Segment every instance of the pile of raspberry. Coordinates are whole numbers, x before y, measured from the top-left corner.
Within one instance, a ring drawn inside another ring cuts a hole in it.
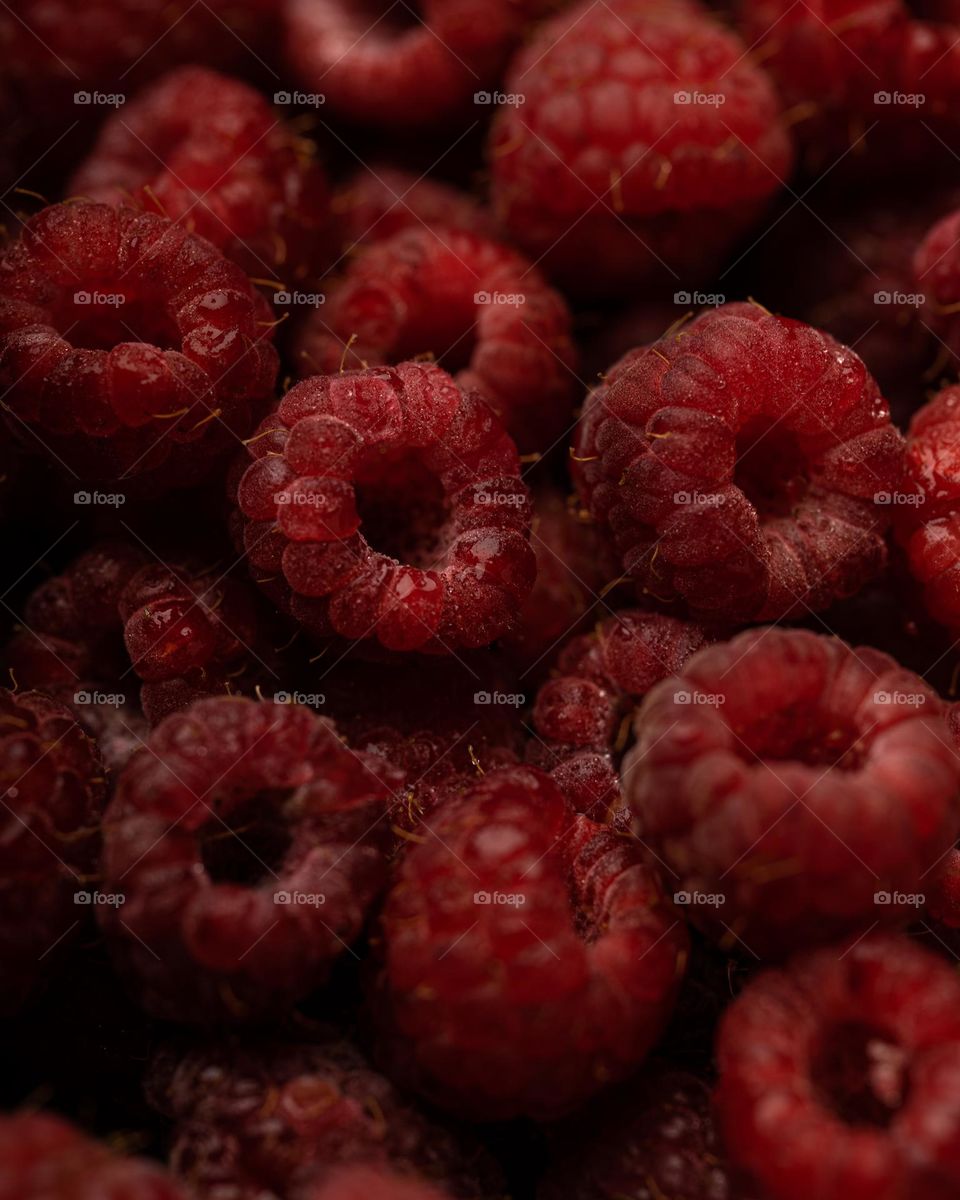
[[[733,0],[213,0],[172,6],[167,0],[0,0],[0,1076],[0,1200],[957,1200],[960,1178],[960,0]]]

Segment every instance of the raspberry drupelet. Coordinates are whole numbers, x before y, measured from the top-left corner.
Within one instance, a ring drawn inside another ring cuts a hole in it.
[[[134,484],[133,476],[146,476],[157,486],[184,486],[208,475],[224,452],[252,428],[271,396],[278,363],[268,305],[239,268],[208,243],[160,215],[80,201],[48,207],[31,219],[0,260],[0,383],[5,391],[8,427],[30,450],[48,451],[81,478]]]
[[[501,105],[491,129],[489,149],[494,207],[512,237],[576,294],[635,294],[639,280],[662,279],[675,288],[677,280],[703,277],[759,215],[791,171],[792,151],[772,82],[750,59],[747,47],[696,3],[652,6],[641,0],[583,1],[544,23],[512,62],[503,90],[524,96],[522,105]]]
[[[730,1157],[756,1178],[768,1200],[951,1200],[960,1188],[960,984],[951,965],[904,937],[874,934],[844,953],[834,946],[801,956],[782,969],[765,972],[751,982],[723,1017],[717,1044],[719,1083],[715,1099],[721,1131]]]
[[[375,638],[388,649],[449,652],[456,647],[483,647],[514,625],[517,609],[532,588],[536,562],[529,544],[529,501],[514,443],[478,393],[460,388],[447,373],[429,363],[409,363],[312,378],[295,385],[249,443],[235,497],[243,518],[236,534],[259,581],[264,581],[277,602],[316,637]]]
[[[413,1179],[433,1182],[463,1200],[504,1195],[498,1169],[479,1144],[420,1112],[383,1076],[376,1072],[352,1044],[335,1039],[315,1044],[245,1039],[242,1043],[213,1043],[181,1050],[174,1046],[162,1049],[147,1072],[147,1098],[175,1123],[171,1154],[173,1171],[197,1195],[229,1195],[232,1200],[277,1200],[310,1195],[311,1181],[338,1167],[356,1164],[371,1170],[395,1170]]]
[[[480,1120],[557,1116],[585,1102],[605,1083],[627,1075],[642,1061],[667,1021],[686,962],[686,929],[667,905],[637,843],[574,813],[550,778],[532,768],[514,767],[491,772],[460,798],[442,805],[432,825],[434,833],[402,857],[383,910],[380,944],[382,962],[373,997],[381,1054],[393,1077],[449,1109]]]
[[[534,265],[508,246],[465,230],[424,228],[421,224],[366,248],[350,263],[343,278],[332,287],[322,308],[307,317],[295,336],[294,355],[300,376],[334,372],[341,366],[354,367],[387,364],[431,354],[455,375],[460,386],[479,389],[523,452],[547,450],[569,427],[578,386],[577,355],[571,332],[571,315],[561,294],[549,286]]]
[[[662,682],[649,693],[636,720],[637,741],[624,760],[624,788],[635,814],[637,832],[671,872],[671,887],[691,896],[691,917],[726,944],[744,943],[755,955],[780,957],[796,948],[914,917],[925,879],[956,839],[960,820],[960,765],[936,695],[923,680],[881,652],[801,630],[752,629],[691,656],[678,677]]]
[[[0,972],[4,981],[0,994],[0,1010],[13,1013],[24,1003],[50,963],[49,955],[78,924],[85,911],[75,906],[75,892],[86,890],[95,874],[100,841],[100,822],[105,796],[103,768],[94,741],[85,733],[68,707],[37,690],[17,693],[0,688]]]
[[[296,1200],[449,1200],[449,1193],[442,1192],[426,1182],[397,1175],[393,1172],[363,1165],[339,1168],[324,1175],[323,1181],[312,1185]]]
[[[323,981],[333,960],[355,938],[385,878],[389,827],[384,815],[401,773],[369,755],[352,753],[338,738],[332,725],[305,708],[233,698],[207,698],[164,720],[122,773],[105,820],[103,887],[126,895],[124,907],[99,914],[119,967],[149,1013],[187,1023],[249,1022],[283,1013]]]
[[[538,690],[532,720],[538,736],[529,743],[527,758],[550,773],[575,809],[601,822],[620,810],[621,798],[616,759],[632,706],[663,678],[679,673],[687,659],[711,639],[707,630],[698,624],[672,616],[638,609],[619,611],[601,622],[593,633],[572,638],[560,654],[554,676]]]
[[[856,354],[816,329],[749,304],[728,304],[706,313],[651,346],[627,353],[588,400],[578,429],[571,467],[584,503],[595,518],[610,529],[626,570],[644,591],[665,602],[683,602],[695,615],[718,620],[771,620],[808,614],[856,592],[886,564],[884,533],[891,506],[876,502],[896,490],[902,468],[903,442],[874,381]]]
[[[288,284],[322,271],[328,232],[329,199],[323,173],[311,156],[311,145],[281,120],[262,95],[243,82],[200,67],[183,67],[154,82],[103,124],[96,144],[67,187],[70,194],[117,206],[128,205],[165,216],[209,241],[252,276],[278,275]]]
[[[117,1155],[105,1144],[93,1140],[62,1118],[38,1112],[24,1112],[0,1117],[0,1200],[188,1200],[187,1195],[165,1169],[147,1159]]]

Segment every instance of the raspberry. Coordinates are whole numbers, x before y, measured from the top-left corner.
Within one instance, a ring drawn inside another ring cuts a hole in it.
[[[30,220],[0,262],[0,385],[6,392],[11,427],[30,445],[36,440],[78,475],[115,481],[149,472],[153,480],[184,485],[210,472],[215,454],[249,431],[272,388],[278,364],[266,302],[255,292],[243,272],[210,245],[162,217],[83,201],[49,207]]]
[[[69,184],[70,193],[117,206],[127,203],[183,223],[189,231],[205,238],[253,276],[280,274],[295,280],[318,271],[325,238],[328,197],[322,171],[309,155],[308,144],[281,121],[259,92],[241,82],[199,67],[182,67],[158,80],[104,123],[94,149]]]
[[[402,857],[382,916],[382,965],[375,997],[381,1050],[394,1076],[445,1106],[479,1119],[508,1119],[517,1115],[555,1116],[586,1101],[604,1083],[624,1076],[637,1066],[663,1029],[676,993],[687,952],[683,926],[670,914],[636,843],[573,813],[550,778],[530,768],[513,767],[489,773],[465,795],[442,806],[431,828],[435,834]]]
[[[323,1183],[315,1186],[307,1191],[301,1200],[445,1200],[446,1194],[423,1182],[404,1178],[382,1170],[364,1166],[352,1166],[335,1170],[328,1175]]]
[[[300,1194],[300,1188],[336,1165],[355,1164],[396,1170],[416,1178],[435,1181],[463,1199],[502,1193],[497,1169],[477,1144],[426,1118],[397,1092],[387,1079],[375,1072],[352,1045],[337,1040],[318,1045],[246,1041],[242,1044],[203,1045],[176,1056],[171,1053],[157,1057],[147,1079],[148,1096],[159,1109],[176,1120],[171,1159],[174,1171],[197,1195],[228,1195],[234,1200],[266,1200]]]
[[[896,502],[896,529],[906,553],[911,573],[924,588],[923,600],[931,616],[955,633],[960,629],[960,571],[957,566],[957,548],[960,544],[960,385],[945,388],[915,414],[909,427],[904,476],[900,488],[889,497]]]
[[[374,637],[392,650],[439,649],[487,644],[514,624],[516,610],[532,588],[535,565],[528,541],[528,500],[514,444],[477,392],[460,390],[448,374],[431,364],[411,363],[309,379],[292,388],[248,444],[249,465],[239,482],[236,500],[245,519],[241,535],[250,566],[273,580],[276,600],[318,637],[336,633],[352,639]]]
[[[930,894],[927,898],[927,913],[935,920],[952,929],[960,929],[960,850],[955,848],[951,850],[932,875],[929,887]]]
[[[294,346],[302,375],[336,372],[339,366],[386,364],[430,354],[446,361],[461,386],[479,389],[523,451],[544,450],[568,427],[577,385],[576,356],[567,304],[527,260],[502,244],[466,231],[410,228],[365,249],[352,263],[321,309],[301,326]]]
[[[610,528],[627,571],[649,593],[663,601],[684,600],[693,612],[722,619],[771,619],[806,615],[855,592],[886,564],[884,533],[889,509],[875,499],[897,490],[903,445],[875,383],[858,357],[822,332],[748,304],[730,304],[701,315],[677,333],[625,356],[588,400],[579,428],[572,467],[580,493],[594,518]]]
[[[610,1095],[593,1110],[558,1130],[559,1153],[551,1164],[537,1194],[538,1200],[618,1200],[629,1196],[642,1200],[746,1200],[757,1195],[739,1186],[725,1160],[712,1117],[709,1088],[698,1076],[660,1064]]]
[[[593,634],[573,638],[562,651],[554,677],[539,689],[532,717],[539,739],[530,744],[528,758],[550,772],[575,808],[598,821],[621,806],[619,781],[613,762],[631,706],[664,677],[679,673],[687,659],[710,639],[702,627],[679,618],[641,610],[622,610],[600,623]]]
[[[625,789],[642,839],[671,871],[673,883],[703,927],[725,937],[731,930],[755,954],[776,955],[882,922],[904,921],[927,873],[953,843],[960,827],[960,767],[935,694],[924,682],[881,652],[802,631],[768,628],[747,631],[690,657],[679,677],[661,683],[649,693],[636,722],[637,741],[625,759]]]
[[[511,64],[504,89],[525,96],[523,105],[501,106],[494,121],[489,144],[494,206],[513,237],[577,294],[635,293],[638,283],[655,277],[677,283],[677,272],[708,273],[733,242],[752,223],[789,172],[792,154],[771,81],[748,57],[747,47],[696,5],[686,2],[652,7],[641,0],[619,0],[599,5],[586,0],[543,24]],[[698,102],[702,96],[724,98],[712,105]]]
[[[957,1146],[960,1123],[960,985],[951,966],[902,937],[872,935],[843,954],[829,948],[802,956],[783,970],[768,971],[753,981],[725,1014],[718,1041],[719,1084],[716,1100],[720,1126],[731,1157],[756,1176],[768,1200],[880,1200],[923,1196],[925,1200],[943,1200],[956,1195],[960,1180]]]
[[[525,21],[543,11],[550,0],[425,0],[418,8],[399,13],[385,10],[373,0],[291,0],[285,10],[286,50],[289,61],[305,87],[322,94],[327,105],[347,119],[399,129],[446,125],[469,110],[470,99],[480,85],[495,82],[506,57],[522,34]]]
[[[119,613],[124,623],[124,641],[133,666],[142,680],[141,701],[145,715],[154,724],[203,696],[240,687],[242,674],[261,661],[253,647],[258,639],[256,599],[246,582],[226,576],[221,569],[188,563],[172,565],[154,563],[142,567],[128,582],[119,600]]]
[[[105,792],[102,766],[94,744],[65,705],[38,691],[16,693],[0,688],[0,868],[0,970],[4,979],[0,1008],[11,1013],[23,1004],[50,963],[49,954],[79,923],[74,894],[94,876],[99,845],[99,827]]]
[[[0,1160],[4,1164],[0,1176],[0,1200],[120,1200],[186,1200],[185,1194],[160,1166],[143,1159],[116,1155],[104,1145],[90,1139],[64,1120],[44,1113],[26,1112],[0,1118]]]
[[[960,356],[960,318],[955,307],[960,299],[960,253],[957,248],[957,241],[960,236],[960,208],[943,217],[930,228],[916,249],[913,262],[913,270],[918,292],[925,296],[924,315],[937,335],[942,339],[953,356]]]
[[[407,229],[423,226],[461,230],[489,238],[497,236],[492,216],[477,200],[449,184],[405,170],[383,165],[360,170],[334,194],[332,205],[345,253],[356,246],[390,238]]]
[[[208,698],[164,720],[122,774],[106,820],[103,890],[126,895],[124,907],[99,914],[116,958],[148,1012],[163,1018],[191,1022],[242,1022],[282,1013],[322,982],[333,959],[358,935],[367,911],[384,880],[389,832],[381,818],[400,773],[370,756],[354,754],[340,742],[331,724],[298,706],[260,703],[240,698]]]

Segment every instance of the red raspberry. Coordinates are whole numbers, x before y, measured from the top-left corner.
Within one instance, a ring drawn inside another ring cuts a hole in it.
[[[43,1113],[27,1112],[0,1118],[0,1200],[160,1200],[186,1200],[185,1194],[160,1166],[147,1160],[114,1154],[106,1145],[93,1141],[62,1119]]]
[[[801,957],[784,969],[766,972],[753,981],[725,1014],[718,1041],[720,1079],[716,1100],[720,1126],[731,1157],[757,1177],[768,1200],[907,1200],[950,1200],[960,1187],[960,985],[951,966],[903,937],[872,935],[843,954],[828,948]]]
[[[366,1166],[352,1166],[337,1169],[326,1176],[323,1182],[308,1189],[300,1200],[447,1200],[448,1195],[421,1181],[404,1178],[378,1168]]]
[[[902,442],[875,383],[858,357],[824,333],[750,304],[730,304],[708,312],[651,347],[627,354],[588,400],[579,428],[572,468],[581,494],[593,517],[610,528],[628,573],[658,600],[684,600],[693,611],[726,619],[773,619],[807,614],[855,592],[887,562],[883,535],[889,508],[874,502],[878,495],[895,492],[901,468]]]
[[[542,25],[511,65],[504,91],[525,96],[524,104],[501,107],[494,121],[489,148],[495,206],[513,237],[576,293],[635,293],[639,281],[655,277],[677,284],[677,271],[707,272],[759,214],[790,170],[792,154],[771,81],[749,58],[747,47],[693,2],[650,7],[644,0],[615,0],[601,5],[586,0]],[[723,96],[722,105],[696,102],[703,97]]]
[[[76,896],[95,875],[105,790],[102,765],[95,746],[66,706],[39,691],[16,693],[0,688],[0,966],[4,984],[0,998],[0,1010],[12,1012],[21,1006],[50,962],[48,955],[79,923],[86,910],[75,906]]]
[[[256,293],[242,271],[207,243],[161,217],[84,201],[49,207],[30,220],[0,262],[0,385],[6,392],[12,428],[32,444],[34,439],[82,476],[118,480],[167,467],[161,481],[181,485],[210,472],[212,455],[248,431],[271,392],[278,364],[266,301]]]
[[[938,866],[936,872],[932,873],[929,884],[927,900],[927,912],[930,917],[951,929],[960,929],[960,850],[953,848]]]
[[[489,773],[460,799],[444,804],[432,826],[433,835],[402,857],[382,917],[382,966],[377,997],[382,1051],[396,1077],[447,1107],[480,1119],[508,1119],[517,1115],[554,1116],[585,1102],[603,1083],[626,1075],[639,1064],[663,1028],[677,991],[686,956],[685,929],[668,910],[636,843],[573,813],[550,778],[533,769],[516,767]]]
[[[660,1064],[614,1092],[584,1116],[579,1116],[557,1129],[558,1152],[537,1193],[537,1200],[618,1200],[629,1197],[645,1200],[747,1200],[757,1195],[739,1185],[725,1159],[713,1121],[708,1086],[697,1076]]]
[[[525,22],[543,11],[551,0],[424,0],[417,9],[385,10],[373,0],[290,0],[285,11],[287,57],[305,87],[323,95],[328,106],[348,119],[400,129],[447,125],[468,111],[471,97],[485,84],[494,84],[509,52],[522,35]]]
[[[960,208],[936,221],[917,248],[913,259],[913,269],[917,292],[925,296],[924,316],[954,357],[960,356],[960,318],[957,307],[960,297],[960,252],[957,245],[960,234]]]
[[[671,871],[676,891],[690,894],[691,911],[708,930],[728,937],[731,931],[755,954],[775,955],[882,922],[902,921],[915,913],[908,900],[884,904],[875,894],[919,895],[925,875],[954,842],[960,829],[960,766],[935,693],[919,678],[880,652],[801,630],[754,629],[694,654],[678,677],[661,683],[649,693],[636,722],[637,741],[625,760],[625,790],[634,810],[639,834]]]
[[[945,388],[914,415],[909,428],[904,477],[899,489],[892,492],[890,499],[896,502],[896,525],[898,536],[905,549],[911,574],[923,585],[925,604],[932,617],[956,634],[960,629],[960,569],[957,564],[960,542],[960,385]]]
[[[709,640],[705,628],[683,619],[642,610],[622,610],[600,623],[593,634],[573,638],[561,653],[554,676],[539,689],[532,718],[539,738],[529,744],[528,758],[550,772],[576,810],[601,821],[621,807],[620,788],[613,756],[622,748],[624,725],[635,703],[663,678],[680,673],[686,660]]]
[[[334,194],[331,207],[337,220],[340,236],[345,252],[356,246],[389,238],[407,229],[425,226],[462,230],[484,237],[496,237],[496,230],[492,215],[473,197],[444,182],[409,171],[378,164],[359,171]]]
[[[535,565],[528,541],[528,500],[514,444],[477,392],[460,390],[448,374],[431,364],[411,363],[309,379],[292,388],[248,444],[249,465],[239,482],[236,499],[244,518],[242,538],[250,566],[269,578],[279,577],[272,590],[279,603],[317,635],[336,633],[355,640],[374,636],[388,649],[450,651],[452,647],[485,645],[509,628],[532,585]]]
[[[332,961],[358,934],[369,907],[383,883],[389,832],[384,817],[388,798],[401,779],[399,772],[370,756],[354,754],[340,742],[331,724],[298,706],[260,703],[240,698],[210,698],[164,720],[122,774],[108,812],[104,856],[104,890],[125,895],[124,906],[99,914],[117,959],[149,1013],[186,1022],[243,1021],[284,1012],[323,980]]]
[[[347,1042],[329,1042],[319,1045],[245,1041],[241,1044],[203,1045],[175,1057],[170,1053],[158,1056],[147,1078],[148,1098],[176,1123],[171,1158],[174,1171],[197,1196],[229,1196],[233,1200],[267,1200],[301,1194],[300,1188],[333,1167],[348,1164],[393,1168],[405,1175],[437,1182],[459,1198],[502,1195],[498,1169],[478,1145],[423,1116]]]
[[[131,204],[182,223],[190,232],[205,238],[254,277],[279,275],[295,280],[320,270],[329,202],[323,173],[310,156],[309,144],[284,123],[258,91],[241,82],[200,67],[183,67],[160,79],[105,121],[94,149],[68,185],[70,193],[117,206]]]
[[[466,231],[410,228],[365,250],[352,262],[340,283],[335,285],[322,309],[306,318],[294,345],[301,376],[336,372],[339,367],[393,363],[430,354],[445,362],[461,386],[479,389],[523,451],[545,450],[568,428],[577,387],[575,347],[571,335],[571,318],[564,300],[521,255],[501,244]]]

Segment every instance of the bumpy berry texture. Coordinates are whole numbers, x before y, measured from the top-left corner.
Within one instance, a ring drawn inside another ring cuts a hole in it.
[[[461,386],[479,389],[523,451],[546,450],[569,427],[577,385],[577,359],[566,302],[525,258],[503,244],[463,230],[426,228],[418,226],[376,243],[353,260],[341,281],[332,288],[326,303],[302,324],[294,344],[299,374],[332,373],[339,368],[387,364],[431,354],[444,363]]]
[[[602,1083],[624,1076],[638,1065],[663,1029],[685,964],[686,940],[682,925],[669,909],[636,844],[583,817],[576,816],[550,778],[530,768],[515,767],[489,773],[464,796],[441,807],[433,824],[435,834],[403,856],[384,908],[380,938],[383,961],[374,996],[382,1055],[396,1078],[446,1106],[479,1119],[507,1119],[518,1115],[555,1116],[586,1102]]]
[[[69,183],[69,194],[117,206],[130,205],[182,222],[185,229],[207,239],[252,276],[279,276],[288,284],[321,270],[329,202],[323,173],[310,154],[310,144],[293,132],[256,90],[239,81],[199,67],[183,67],[158,80],[103,124],[95,147]]]
[[[917,291],[925,297],[924,317],[954,357],[960,356],[960,319],[957,308],[960,297],[960,252],[957,245],[960,234],[960,208],[944,216],[931,227],[916,249],[913,261],[913,274]]]
[[[234,1200],[281,1200],[289,1196],[310,1196],[310,1181],[338,1165],[359,1164],[438,1184],[462,1200],[503,1194],[497,1170],[479,1146],[423,1115],[368,1063],[352,1045],[338,1041],[310,1044],[247,1041],[243,1045],[227,1044],[198,1047],[180,1053],[173,1048],[158,1055],[147,1077],[148,1096],[158,1109],[176,1121],[171,1154],[172,1170],[198,1195],[229,1195]]]
[[[391,1172],[365,1166],[353,1166],[338,1169],[328,1174],[322,1183],[316,1184],[305,1193],[301,1200],[448,1200],[448,1193],[442,1192],[427,1183],[399,1176]]]
[[[187,1200],[186,1194],[160,1165],[144,1159],[117,1155],[105,1145],[89,1138],[63,1119],[43,1113],[29,1112],[0,1118],[0,1200]]]
[[[684,278],[708,270],[759,213],[791,169],[791,148],[771,80],[751,62],[745,45],[697,5],[684,2],[652,7],[641,0],[619,0],[599,6],[586,0],[545,23],[512,62],[503,91],[524,96],[522,105],[502,106],[494,122],[489,145],[494,205],[512,236],[575,292],[634,292],[639,279],[661,276],[675,288],[678,271]]]
[[[416,15],[385,12],[372,0],[291,0],[285,9],[286,50],[291,65],[306,89],[323,94],[326,105],[347,119],[381,126],[405,128],[444,125],[469,111],[471,99],[481,86],[494,83],[507,55],[523,33],[526,22],[546,9],[547,0],[423,0]]]
[[[429,363],[412,363],[308,379],[292,388],[247,444],[246,467],[237,487],[237,501],[244,520],[238,533],[251,568],[279,603],[316,636],[338,634],[351,639],[375,638],[388,649],[449,652],[459,646],[482,647],[510,628],[532,584],[536,565],[529,544],[529,501],[514,443],[478,393],[461,389],[447,373]]]
[[[915,1196],[940,1200],[956,1195],[960,1177],[957,1149],[960,1119],[960,985],[950,965],[904,938],[873,935],[842,954],[832,947],[803,956],[783,969],[762,974],[746,988],[724,1016],[717,1047],[720,1078],[716,1099],[720,1126],[730,1156],[757,1178],[769,1200],[847,1200],[872,1197],[882,1200],[906,1200]]]
[[[721,939],[739,938],[754,954],[774,956],[878,924],[914,919],[925,877],[955,841],[960,820],[960,766],[937,696],[924,681],[881,652],[802,631],[770,628],[749,631],[693,655],[678,676],[651,690],[636,720],[637,741],[625,759],[624,786],[634,811],[638,833],[668,867],[675,892],[688,894],[691,916]]]
[[[472,196],[447,183],[406,170],[379,164],[359,171],[335,192],[331,204],[344,252],[356,246],[392,237],[406,229],[426,226],[462,230],[484,237],[497,236],[493,216]]]
[[[760,1200],[752,1190],[745,1189],[727,1164],[714,1123],[708,1085],[696,1076],[660,1063],[603,1099],[586,1117],[576,1117],[558,1129],[558,1150],[537,1193],[537,1200],[619,1200],[627,1196],[642,1200]]]
[[[354,753],[341,743],[332,725],[305,708],[232,698],[208,698],[164,720],[122,774],[105,821],[104,889],[125,894],[123,907],[99,914],[118,964],[146,1009],[156,1016],[191,1023],[253,1021],[284,1012],[323,981],[333,960],[354,940],[385,878],[389,831],[383,815],[401,773],[371,756]]]
[[[601,622],[592,634],[575,637],[563,648],[553,677],[538,690],[532,720],[537,734],[528,747],[528,760],[549,771],[575,808],[596,820],[605,820],[622,806],[616,759],[628,732],[626,725],[634,704],[663,678],[680,673],[686,660],[709,640],[709,632],[695,623],[667,615],[641,610],[621,610]]]
[[[960,385],[945,388],[913,416],[908,433],[904,477],[896,496],[896,532],[905,551],[911,573],[923,587],[924,602],[931,616],[954,633],[960,631],[960,440]]]
[[[277,370],[269,310],[241,269],[206,242],[159,215],[83,201],[49,207],[30,220],[0,261],[0,383],[5,391],[9,430],[30,449],[47,450],[81,478],[117,481],[148,474],[155,483],[184,485],[208,474],[221,454],[251,429],[271,394]]]
[[[259,642],[256,597],[249,582],[228,577],[221,569],[188,563],[173,566],[154,562],[143,567],[129,579],[117,603],[126,647],[136,674],[144,681],[139,698],[146,716],[153,724],[205,695],[242,690],[245,676],[263,662],[254,647]]]
[[[588,400],[578,430],[571,466],[583,500],[596,519],[610,528],[626,570],[646,592],[663,601],[683,601],[693,612],[722,619],[772,619],[806,615],[855,592],[887,562],[884,535],[891,507],[882,500],[897,490],[902,464],[902,441],[876,384],[857,355],[809,325],[772,315],[752,304],[731,304],[709,311],[652,346],[626,355]]]
[[[23,1004],[51,961],[48,956],[76,927],[85,910],[75,906],[75,893],[92,890],[99,848],[100,822],[105,795],[103,769],[95,745],[66,706],[39,691],[15,693],[3,688],[0,692],[0,966],[4,980],[0,1009],[13,1013]]]

